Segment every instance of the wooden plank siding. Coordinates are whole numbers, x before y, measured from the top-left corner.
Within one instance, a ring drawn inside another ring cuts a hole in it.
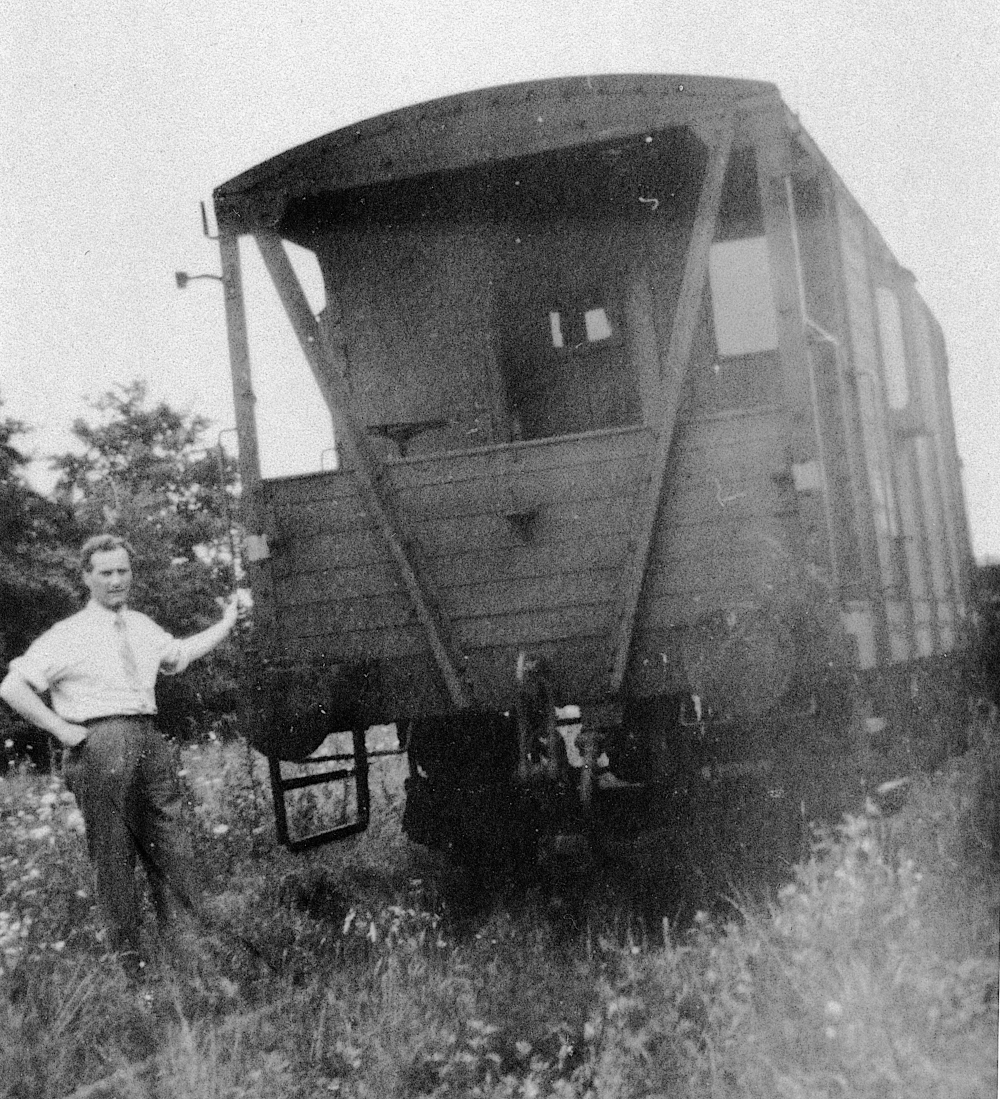
[[[659,646],[663,631],[692,623],[707,612],[738,604],[757,603],[787,595],[790,572],[786,534],[788,502],[782,475],[786,469],[784,416],[779,409],[762,409],[754,412],[688,420],[679,429],[650,559],[639,617],[633,665]]]
[[[909,652],[911,631],[905,617],[896,610],[889,614],[887,603],[892,602],[897,608],[906,606],[905,576],[899,558],[899,514],[889,442],[879,343],[872,291],[870,263],[868,256],[868,221],[845,190],[837,190],[837,212],[852,370],[854,378],[876,538],[879,567],[878,601],[884,606],[887,646],[883,656],[891,661],[906,659],[902,654]]]
[[[839,182],[836,203],[851,356],[877,538],[880,576],[875,595],[884,608],[888,647],[882,658],[897,663],[952,651],[958,642],[952,623],[956,613],[961,616],[966,584],[949,565],[970,557],[955,546],[950,532],[966,528],[960,486],[941,471],[955,451],[953,438],[944,438],[951,422],[944,354],[931,335],[927,312],[912,286],[912,276],[899,267],[881,237]],[[891,297],[899,311],[898,333],[876,307],[878,295]],[[890,401],[890,359],[893,372],[894,404]]]
[[[576,672],[574,655],[584,646],[593,674],[595,655],[610,643],[639,487],[646,475],[651,434],[640,428],[387,463],[401,517],[455,635],[479,704],[508,705],[518,648],[549,649],[581,699],[600,696],[606,686]],[[664,631],[694,622],[708,610],[776,598],[787,584],[789,564],[782,534],[787,503],[782,483],[784,428],[779,409],[688,421],[680,425],[668,472],[664,503],[654,538],[634,649],[639,661]],[[285,651],[342,660],[396,663],[424,659],[425,648],[402,584],[352,485],[352,475],[343,472],[270,483],[278,628]],[[526,544],[505,517],[504,510],[528,505],[538,510],[532,537]],[[511,682],[491,667],[508,670]]]
[[[581,553],[595,552],[605,557],[611,550],[579,545],[579,538],[596,530],[613,536],[628,531],[634,507],[628,498],[587,502],[585,511],[579,502],[555,502],[539,511],[531,551],[521,555],[536,568],[543,568],[549,557],[556,555],[555,565],[559,567],[558,554],[566,554],[569,561]],[[342,568],[380,558],[383,541],[373,528],[345,529],[338,527],[335,516],[322,517],[320,505],[312,505],[311,520],[316,528],[314,535],[294,535],[296,513],[285,513],[288,519],[280,525],[279,557],[275,564],[276,576],[291,571],[314,571],[331,568]],[[480,514],[438,519],[411,525],[412,541],[418,544],[423,560],[450,556],[463,561],[472,553],[485,555],[492,560],[523,548],[524,543],[501,513],[490,510]]]
[[[509,444],[462,453],[387,462],[385,478],[409,540],[468,669],[502,664],[512,685],[517,649],[576,639],[605,638],[614,620],[636,493],[646,474],[651,434],[638,428],[537,443]],[[426,670],[426,643],[413,619],[412,606],[388,552],[365,509],[350,471],[270,483],[269,498],[277,626],[285,652],[343,661],[407,662]],[[508,700],[494,695],[499,686],[486,674],[478,689],[490,693],[476,702],[496,706]],[[526,536],[507,516],[533,512],[531,533]],[[412,697],[426,698],[432,686],[412,683]]]

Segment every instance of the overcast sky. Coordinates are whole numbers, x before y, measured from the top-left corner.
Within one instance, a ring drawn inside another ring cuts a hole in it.
[[[41,455],[69,448],[68,428],[92,397],[138,376],[148,380],[153,394],[210,417],[220,432],[233,423],[222,301],[218,284],[199,281],[178,293],[173,271],[218,272],[217,246],[202,237],[198,206],[220,182],[282,150],[363,117],[436,96],[511,81],[600,72],[652,72],[747,77],[773,81],[870,216],[901,263],[910,268],[947,337],[959,441],[976,552],[1000,557],[1000,430],[998,214],[1000,25],[997,0],[868,0],[667,3],[654,0],[505,0],[481,6],[470,0],[283,0],[166,0],[160,5],[69,0],[8,0],[0,57],[0,215],[4,223],[0,280],[0,395],[5,411],[35,426],[27,444]],[[277,405],[278,392],[297,426],[311,419],[311,394],[288,385],[288,370],[305,371],[291,346],[265,339],[260,321],[251,333],[262,410]],[[315,461],[325,434],[265,424],[290,450],[265,456],[296,463],[293,441]],[[250,310],[263,294],[260,267],[246,257]]]

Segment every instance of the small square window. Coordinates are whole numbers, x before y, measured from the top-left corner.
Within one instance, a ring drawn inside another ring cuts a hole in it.
[[[604,307],[596,307],[586,311],[584,317],[586,337],[588,342],[596,342],[611,338],[613,332]]]

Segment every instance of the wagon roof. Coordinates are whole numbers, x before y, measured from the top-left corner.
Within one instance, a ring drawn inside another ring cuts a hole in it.
[[[273,157],[220,185],[213,194],[219,226],[232,233],[277,227],[290,200],[324,192],[337,191],[466,166],[473,163],[523,155],[646,130],[679,125],[720,112],[780,102],[775,85],[760,81],[696,76],[635,74],[571,77],[512,84],[453,95],[389,112],[339,129]]]

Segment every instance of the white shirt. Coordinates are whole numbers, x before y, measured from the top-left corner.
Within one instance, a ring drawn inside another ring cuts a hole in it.
[[[158,673],[175,674],[185,670],[190,659],[184,641],[176,639],[145,615],[129,608],[115,613],[92,599],[81,611],[57,623],[37,638],[22,656],[10,662],[10,670],[22,676],[39,694],[50,690],[53,711],[72,724],[112,715],[156,714],[155,685]],[[121,649],[122,624],[136,661],[136,673],[127,672]]]

